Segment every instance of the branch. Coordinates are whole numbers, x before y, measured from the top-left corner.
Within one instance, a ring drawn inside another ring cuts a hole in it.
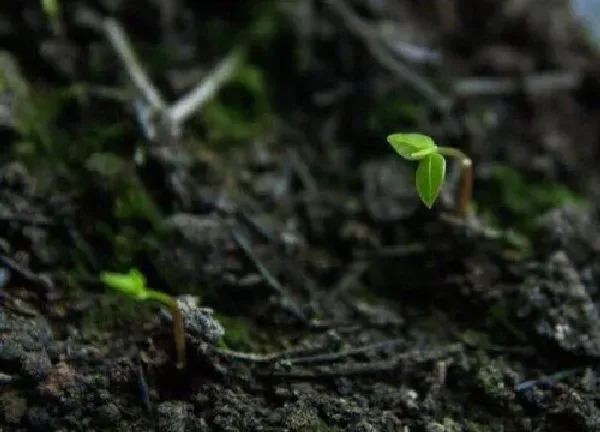
[[[186,95],[180,99],[169,108],[169,116],[173,122],[179,124],[185,122],[193,113],[197,111],[208,101],[212,99],[225,82],[229,80],[233,75],[239,62],[240,55],[238,50],[235,50],[219,63],[206,79],[201,82],[191,91]]]
[[[132,50],[131,45],[124,31],[117,21],[111,18],[106,18],[103,22],[103,29],[108,39],[125,67],[128,74],[132,82],[138,91],[143,97],[147,104],[159,112],[163,112],[167,109],[166,104],[159,92],[154,86]]]

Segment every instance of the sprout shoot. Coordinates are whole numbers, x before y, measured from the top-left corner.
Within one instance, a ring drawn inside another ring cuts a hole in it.
[[[392,134],[387,137],[387,141],[398,154],[405,159],[418,162],[416,174],[416,187],[420,198],[427,208],[432,208],[440,193],[446,177],[446,157],[452,157],[460,161],[461,171],[461,177],[457,200],[458,204],[458,212],[461,218],[465,218],[471,201],[473,176],[471,159],[464,153],[457,149],[449,147],[438,147],[430,137],[420,134],[408,133],[410,134]]]
[[[161,303],[168,307],[172,315],[174,336],[178,361],[177,368],[182,369],[185,365],[185,334],[183,320],[176,299],[162,292],[152,290],[147,287],[145,277],[137,269],[132,269],[127,273],[102,273],[100,277],[101,281],[109,287],[124,294],[137,301],[153,300]]]

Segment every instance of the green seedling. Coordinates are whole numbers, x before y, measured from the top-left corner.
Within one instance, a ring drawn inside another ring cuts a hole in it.
[[[388,136],[387,141],[398,154],[405,159],[412,161],[417,161],[418,165],[416,173],[416,187],[420,198],[427,208],[432,208],[442,189],[446,176],[446,157],[452,157],[459,161],[461,168],[461,179],[458,194],[458,212],[462,219],[466,216],[471,200],[473,176],[472,161],[464,152],[454,148],[437,146],[433,139],[425,135],[413,133],[405,134],[396,133]]]
[[[46,14],[46,15],[52,19],[56,19],[58,17],[60,9],[59,2],[58,0],[41,0],[41,5],[43,10]]]
[[[101,274],[100,278],[103,283],[109,287],[124,294],[137,301],[144,301],[148,300],[160,302],[169,308],[173,319],[173,328],[178,361],[177,368],[182,369],[185,365],[185,337],[183,319],[177,303],[176,299],[164,293],[150,289],[146,284],[146,279],[137,269],[132,269],[127,273],[110,273],[106,272]]]

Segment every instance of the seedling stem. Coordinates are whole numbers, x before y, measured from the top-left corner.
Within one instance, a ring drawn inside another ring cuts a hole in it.
[[[132,269],[127,273],[123,274],[115,273],[102,273],[100,278],[104,284],[111,288],[124,294],[137,301],[153,300],[161,303],[169,308],[172,316],[174,337],[177,356],[177,368],[182,369],[185,365],[185,330],[182,316],[176,299],[162,292],[149,289],[146,285],[146,279],[137,269]]]
[[[185,365],[185,332],[183,320],[178,304],[175,298],[161,292],[149,290],[148,293],[148,299],[157,301],[162,303],[170,309],[173,321],[173,329],[175,344],[177,355],[177,369],[183,369]]]
[[[457,159],[459,161],[461,168],[460,182],[458,192],[458,212],[460,217],[464,219],[466,216],[468,211],[472,196],[473,170],[472,160],[463,152],[457,149],[449,147],[438,147],[438,152],[443,155]]]

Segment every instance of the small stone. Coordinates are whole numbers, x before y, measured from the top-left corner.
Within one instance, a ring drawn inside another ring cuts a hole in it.
[[[41,317],[27,317],[12,313],[8,312],[2,314],[3,320],[0,320],[0,329],[3,334],[3,342],[0,346],[0,359],[6,361],[11,361],[20,362],[26,357],[27,353],[38,352],[46,347],[52,339],[52,331],[47,321]]]
[[[554,344],[558,348],[573,354],[600,357],[600,317],[594,302],[575,267],[565,251],[557,251],[551,255],[546,263],[540,263],[524,283],[519,298],[516,302],[519,306],[516,313],[519,318],[530,320],[532,327],[539,337]]]
[[[15,379],[12,375],[4,374],[5,373],[0,373],[0,386],[11,384]]]
[[[225,329],[215,317],[212,309],[198,307],[199,299],[191,295],[182,295],[177,298],[178,305],[183,318],[184,324],[186,331],[194,335],[211,344],[216,346],[225,334]]]
[[[193,406],[188,403],[177,401],[168,401],[161,403],[158,407],[158,432],[186,432],[186,425],[196,421],[196,419],[193,415]]]
[[[588,262],[589,255],[595,255],[600,241],[600,234],[597,227],[594,223],[590,209],[583,206],[568,204],[551,210],[539,217],[536,223],[540,246],[550,251],[564,250],[568,256],[575,264]]]
[[[11,424],[20,424],[21,420],[27,409],[27,404],[26,400],[14,392],[8,392],[0,395],[0,412],[6,423]]]

